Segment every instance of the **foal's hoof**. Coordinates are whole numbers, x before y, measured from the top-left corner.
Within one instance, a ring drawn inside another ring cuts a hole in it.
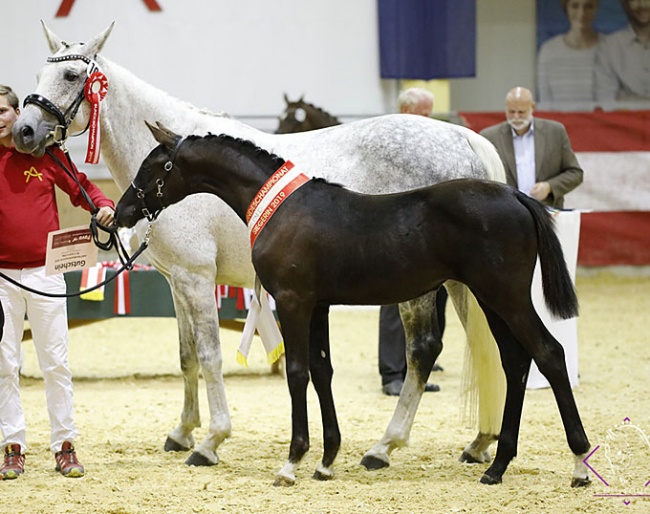
[[[488,451],[482,452],[478,457],[474,455],[467,451],[463,451],[458,461],[471,464],[482,463],[486,463],[491,460],[491,456]]]
[[[218,464],[218,457],[216,460],[212,460],[207,457],[199,452],[195,451],[188,458],[185,462],[186,465],[191,466],[212,466]]]
[[[185,452],[191,449],[180,444],[176,441],[169,437],[167,437],[164,446],[164,450],[168,452]]]
[[[390,463],[375,456],[371,455],[365,455],[362,459],[360,464],[368,470],[377,470],[389,467]]]
[[[589,477],[575,477],[572,479],[571,486],[572,488],[581,487],[586,487],[590,485],[591,483]]]
[[[501,477],[492,477],[486,473],[481,477],[480,482],[487,485],[493,485],[500,484],[502,481]]]
[[[319,466],[314,472],[312,476],[314,480],[322,481],[326,481],[331,480],[334,476],[333,470],[323,467]]]
[[[282,475],[278,475],[275,480],[273,484],[274,486],[278,487],[282,486],[283,487],[287,487],[295,485],[295,479],[291,479],[288,477]]]

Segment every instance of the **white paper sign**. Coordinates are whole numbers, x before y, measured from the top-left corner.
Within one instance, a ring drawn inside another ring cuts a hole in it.
[[[49,232],[48,237],[46,259],[46,275],[50,275],[69,271],[80,270],[84,268],[94,266],[97,262],[98,250],[92,240],[92,234],[87,226],[80,226]]]

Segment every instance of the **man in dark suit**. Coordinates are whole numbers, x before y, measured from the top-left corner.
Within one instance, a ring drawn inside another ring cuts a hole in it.
[[[515,87],[506,95],[506,117],[507,121],[484,129],[480,133],[494,144],[504,164],[508,184],[551,207],[564,208],[564,196],[578,186],[583,180],[583,171],[573,151],[565,127],[559,122],[533,117],[535,103],[531,91],[522,87]]]

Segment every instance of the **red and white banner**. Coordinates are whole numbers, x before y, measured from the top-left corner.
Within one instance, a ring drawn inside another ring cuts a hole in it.
[[[536,111],[534,116],[559,121],[566,127],[573,148],[584,171],[584,183],[566,196],[565,208],[582,210],[578,264],[588,266],[621,265],[650,265],[650,111],[584,112],[546,112]],[[460,114],[466,125],[476,131],[505,120],[504,112],[469,112]]]

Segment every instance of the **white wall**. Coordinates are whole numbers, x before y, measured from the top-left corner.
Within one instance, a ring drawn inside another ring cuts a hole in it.
[[[10,46],[4,54],[0,81],[14,86],[21,97],[33,91],[36,73],[49,53],[40,25],[41,18],[62,38],[71,42],[87,40],[115,20],[116,24],[103,52],[105,56],[123,65],[147,81],[195,105],[245,118],[264,129],[276,127],[274,118],[284,109],[283,92],[294,98],[305,93],[306,99],[339,116],[366,116],[392,112],[398,88],[396,81],[381,81],[379,71],[376,0],[158,0],[164,11],[151,14],[140,0],[76,0],[68,18],[54,18],[61,0],[3,1],[3,40]],[[501,110],[505,92],[515,84],[534,85],[535,0],[478,0],[478,74],[476,78],[452,80],[452,110]]]
[[[500,110],[504,108],[505,95],[513,87],[519,85],[527,87],[534,91],[535,85],[536,43],[536,0],[477,0],[477,77],[469,79],[453,79],[450,85],[451,111],[475,111]],[[560,0],[539,0],[543,1],[554,1],[558,4]]]

